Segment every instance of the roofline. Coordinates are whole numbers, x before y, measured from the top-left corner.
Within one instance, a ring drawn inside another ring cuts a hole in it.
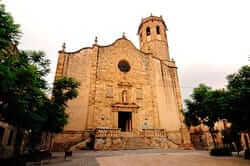
[[[142,53],[147,55],[151,55],[153,53],[148,53],[144,52],[139,49],[129,40],[125,37],[121,37],[121,38],[116,39],[113,43],[108,45],[102,46],[98,45],[99,48],[103,48],[113,46],[114,45],[119,41],[123,39],[126,40],[131,43],[136,50]]]
[[[167,30],[168,30],[164,20],[163,20],[162,16],[158,17],[159,16],[148,16],[150,17],[144,18],[142,19],[137,32],[137,35],[139,35],[140,30],[143,24],[146,23],[150,21],[161,21],[163,24],[167,32]]]
[[[92,49],[94,47],[84,47],[80,49],[75,51],[69,52],[63,51],[61,50],[57,52],[61,53],[62,53],[62,52],[66,54],[73,54],[81,52],[83,50],[88,49]]]
[[[114,45],[119,41],[123,39],[129,41],[133,46],[136,50],[142,53],[147,55],[151,55],[153,53],[147,53],[140,50],[129,40],[125,37],[121,37],[121,38],[116,39],[114,42],[108,45],[101,45],[95,44],[95,46],[98,46],[96,47],[101,48],[110,47]],[[76,51],[68,52],[64,51],[65,55],[66,54],[73,54],[78,53],[85,49],[93,49],[93,47],[86,47],[82,48]],[[60,53],[64,52],[62,50],[59,50],[61,51],[57,51]]]

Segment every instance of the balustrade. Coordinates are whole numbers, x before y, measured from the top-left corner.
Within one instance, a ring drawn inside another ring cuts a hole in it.
[[[120,128],[96,128],[95,132],[95,136],[98,137],[113,137],[130,136],[137,136],[154,137],[165,137],[167,136],[167,132],[163,129],[142,129],[142,131],[138,131],[134,130],[133,132],[124,132],[122,133]]]
[[[121,136],[121,129],[119,128],[96,128],[95,132],[95,136],[98,137],[117,137]]]
[[[163,137],[167,136],[167,134],[165,130],[163,129],[143,129],[140,135],[142,135],[148,137]]]

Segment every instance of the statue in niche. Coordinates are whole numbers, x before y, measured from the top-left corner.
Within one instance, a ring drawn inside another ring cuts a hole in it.
[[[122,92],[122,103],[127,103],[128,102],[127,99],[127,91],[125,90],[123,91]]]

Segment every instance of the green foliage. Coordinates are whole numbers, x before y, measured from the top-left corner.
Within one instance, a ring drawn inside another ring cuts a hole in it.
[[[78,93],[77,89],[80,85],[81,84],[72,78],[62,77],[61,79],[55,80],[53,90],[53,96],[51,100],[46,105],[47,109],[48,118],[43,128],[44,131],[55,133],[58,133],[62,131],[65,124],[67,124],[67,120],[68,116],[66,112],[65,112],[67,105],[67,101],[77,97]]]
[[[42,51],[19,51],[16,46],[20,37],[19,25],[14,23],[14,21],[11,15],[5,11],[5,6],[0,2],[0,119],[14,125],[19,128],[23,128],[33,132],[49,131],[52,132],[60,132],[67,122],[67,115],[65,111],[67,101],[77,97],[77,90],[79,83],[71,78],[62,78],[54,82],[53,98],[49,100],[45,92],[48,88],[47,82],[45,78],[48,75],[50,62]]]
[[[227,78],[228,80],[228,90],[227,101],[228,111],[225,117],[231,122],[232,122],[233,126],[234,129],[240,131],[246,131],[250,129],[250,122],[249,124],[250,116],[250,101],[249,103],[250,95],[250,66],[243,66],[238,72],[228,76]]]
[[[67,122],[67,115],[65,112],[67,100],[68,101],[78,96],[77,89],[79,87],[79,83],[72,78],[66,78],[64,77],[55,81],[52,100],[49,100],[45,92],[48,88],[45,78],[49,71],[49,61],[43,52],[28,51],[28,52],[20,51],[17,56],[8,56],[0,65],[0,87],[0,100],[1,98],[0,110],[3,120],[16,126],[37,132],[43,131],[58,132],[62,131],[63,127]]]
[[[186,124],[189,126],[193,125],[194,126],[199,125],[201,122],[212,128],[214,127],[214,123],[222,116],[221,114],[222,104],[224,100],[224,91],[222,90],[213,90],[209,87],[203,84],[200,84],[196,89],[195,87],[191,96],[191,100],[188,99],[184,101],[188,109],[184,112],[185,120]]]
[[[20,37],[20,31],[19,29],[20,25],[14,23],[13,17],[9,13],[5,11],[5,6],[0,2],[0,52],[4,50],[9,47],[9,46],[13,44],[13,45],[17,42]]]
[[[214,126],[217,121],[223,116],[223,109],[224,111],[223,103],[225,94],[224,90],[213,90],[209,87],[203,84],[200,84],[196,89],[195,87],[191,96],[191,100],[185,100],[186,105],[187,109],[184,113],[185,119],[185,123],[189,126],[193,125],[194,126],[198,125],[202,123],[208,126],[213,140],[214,145],[216,146],[215,138],[214,133]]]
[[[218,120],[222,119],[226,119],[233,124],[231,125],[230,133],[223,133],[227,135],[224,141],[228,144],[234,142],[239,146],[238,135],[241,132],[250,131],[250,122],[249,124],[250,116],[250,101],[249,103],[250,95],[250,66],[244,66],[236,73],[232,74],[227,77],[228,81],[227,89],[213,90],[209,87],[202,84],[194,89],[190,99],[185,100],[186,105],[188,109],[184,112],[185,120],[186,124],[189,126],[193,125],[194,126],[198,125],[202,123],[206,124],[209,128],[213,139],[214,125]]]
[[[55,80],[53,90],[53,94],[54,98],[53,99],[55,103],[66,106],[66,101],[73,98],[77,97],[78,93],[76,89],[77,88],[79,87],[80,83],[76,81],[72,78],[62,77],[61,79]]]
[[[211,88],[203,84],[200,84],[196,89],[195,87],[191,96],[191,100],[186,98],[185,103],[187,107],[188,108],[184,111],[185,121],[188,127],[192,125],[195,126],[200,124],[202,119],[206,118],[205,109],[205,108],[204,104],[203,104],[208,92],[212,89]]]
[[[46,61],[47,63],[42,68],[33,58],[34,54],[28,54],[24,51],[18,52],[18,56],[9,56],[5,58],[7,59],[0,64],[0,72],[0,97],[1,101],[0,108],[3,119],[7,122],[22,128],[31,129],[33,124],[37,124],[31,122],[36,121],[44,121],[40,114],[37,114],[37,110],[41,109],[45,99],[46,99],[46,95],[43,91],[47,89],[47,83],[44,77],[46,75],[42,74],[47,70],[49,63],[46,59],[43,52],[39,52],[35,53],[35,56],[42,56],[41,61]]]

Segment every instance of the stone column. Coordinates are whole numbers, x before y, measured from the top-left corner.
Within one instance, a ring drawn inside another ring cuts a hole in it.
[[[132,129],[132,120],[130,118],[129,123],[129,130],[131,133]]]
[[[132,118],[133,128],[135,129],[139,128],[137,126],[136,116],[136,112],[134,112],[136,111],[132,112]]]
[[[113,120],[112,125],[113,123],[113,128],[118,128],[118,112],[116,111],[114,112],[113,113]]]

